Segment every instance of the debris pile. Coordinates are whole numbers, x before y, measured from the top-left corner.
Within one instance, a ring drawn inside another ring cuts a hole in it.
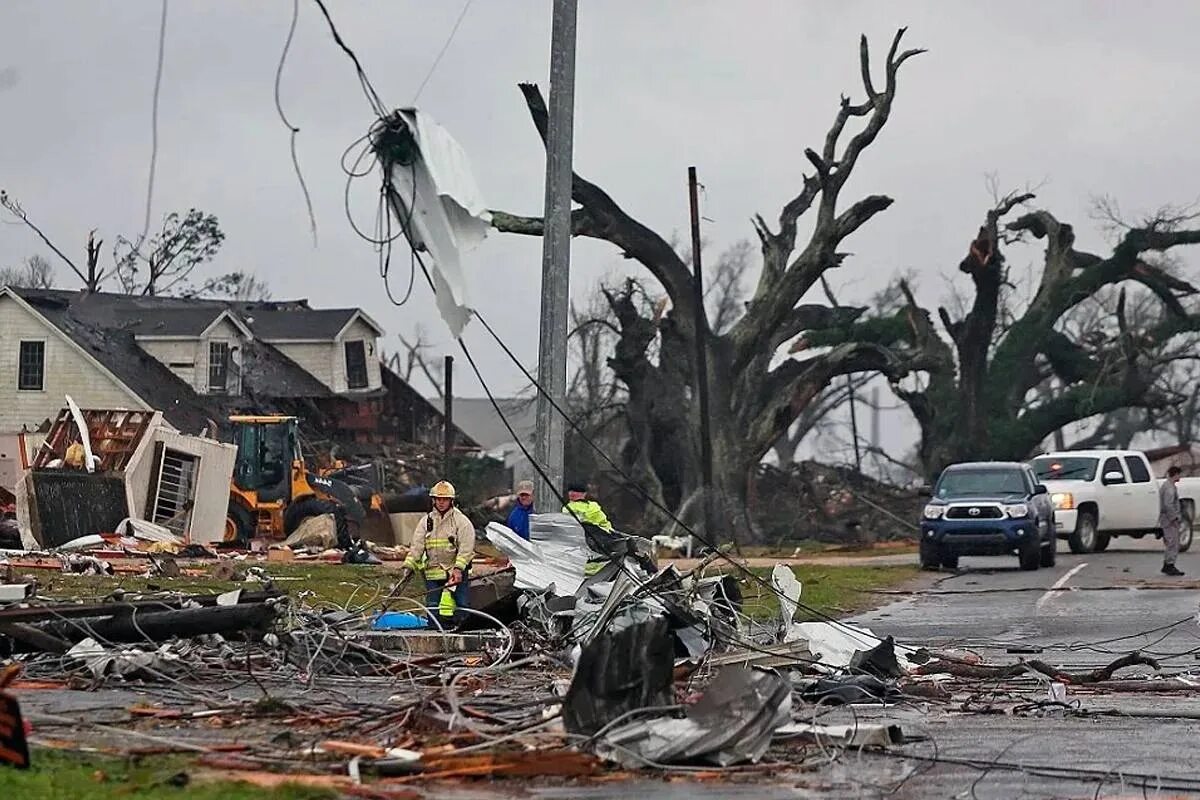
[[[32,728],[34,744],[118,753],[183,752],[196,754],[197,769],[273,786],[284,779],[337,788],[365,783],[381,797],[419,782],[489,778],[614,780],[664,772],[764,780],[827,763],[845,750],[898,752],[916,738],[892,708],[935,703],[948,712],[972,711],[982,683],[1023,692],[1051,680],[1051,693],[1117,687],[1116,670],[1157,664],[1136,654],[1097,672],[1072,673],[1037,660],[1006,667],[987,666],[968,654],[927,650],[825,617],[796,622],[803,588],[786,566],[766,576],[720,572],[723,554],[710,551],[693,571],[657,567],[647,540],[589,528],[564,515],[533,515],[529,541],[496,523],[487,528],[487,540],[508,557],[511,568],[472,578],[472,606],[448,618],[397,586],[385,597],[342,607],[314,603],[303,589],[290,598],[270,583],[270,564],[259,568],[263,583],[223,593],[148,592],[115,594],[96,602],[47,602],[28,587],[0,594],[0,656],[24,671],[14,686]],[[759,582],[779,597],[779,614],[754,618],[745,612],[739,578]],[[72,700],[82,691],[107,693],[103,703]],[[63,708],[92,709],[65,715]]]

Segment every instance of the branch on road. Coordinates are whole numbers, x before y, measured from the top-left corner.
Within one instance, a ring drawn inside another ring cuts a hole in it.
[[[1036,672],[1062,682],[1075,685],[1103,683],[1110,680],[1116,671],[1131,666],[1150,666],[1156,671],[1162,669],[1157,661],[1138,652],[1133,652],[1118,659],[1104,667],[1086,672],[1078,673],[1065,672],[1039,660],[1024,661],[1011,665],[995,665],[973,664],[944,660],[933,661],[918,668],[915,673],[921,675],[946,674],[967,679],[1001,680],[1020,676],[1029,672]]]

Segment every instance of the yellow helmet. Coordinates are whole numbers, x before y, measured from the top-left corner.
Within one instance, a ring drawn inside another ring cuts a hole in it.
[[[436,483],[430,490],[430,496],[436,498],[455,498],[456,494],[454,486],[447,481],[442,480]]]

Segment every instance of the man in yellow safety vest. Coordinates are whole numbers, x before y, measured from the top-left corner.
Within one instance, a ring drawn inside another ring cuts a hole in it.
[[[416,571],[423,571],[426,587],[428,609],[438,608],[442,617],[454,615],[455,608],[468,608],[468,571],[475,552],[475,530],[468,517],[454,505],[456,495],[454,486],[446,481],[439,481],[430,490],[433,509],[421,519],[416,527],[404,566],[406,575]]]
[[[580,481],[572,481],[565,486],[568,503],[564,507],[562,513],[572,515],[582,523],[589,523],[609,532],[613,532],[613,527],[599,503],[587,497],[588,490],[587,483]]]

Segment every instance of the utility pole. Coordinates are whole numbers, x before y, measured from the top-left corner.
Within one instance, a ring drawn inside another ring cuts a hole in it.
[[[443,479],[450,480],[454,442],[453,409],[453,357],[447,354],[444,361],[444,420],[443,443]]]
[[[553,7],[547,141],[538,378],[542,391],[537,394],[535,457],[555,486],[539,486],[538,496],[547,500],[561,492],[564,475],[564,421],[554,406],[565,409],[572,190],[573,97],[574,93],[577,0],[554,0]]]
[[[856,392],[853,380],[853,376],[848,374],[846,378],[849,394],[849,404],[851,428],[854,451],[856,471],[862,473],[862,465],[856,409]]]
[[[706,537],[711,541],[716,534],[713,509],[713,462],[710,423],[707,355],[705,338],[707,331],[702,270],[700,222],[698,202],[698,185],[696,167],[688,167],[688,179],[692,243],[694,298],[694,320],[696,351],[696,384],[699,408],[701,458]]]

